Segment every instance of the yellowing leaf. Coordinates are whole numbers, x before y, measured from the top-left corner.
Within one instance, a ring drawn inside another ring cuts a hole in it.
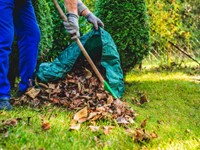
[[[88,111],[86,106],[85,108],[84,108],[78,112],[74,115],[74,120],[78,121],[83,118],[86,118],[88,115]]]

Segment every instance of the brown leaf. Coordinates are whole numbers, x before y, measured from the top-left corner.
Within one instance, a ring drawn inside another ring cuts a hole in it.
[[[48,87],[49,89],[53,89],[53,91],[56,87],[56,85],[54,84],[48,83]]]
[[[92,77],[92,73],[87,69],[85,67],[84,71],[86,78],[86,79],[90,79]]]
[[[76,120],[72,120],[70,124],[70,129],[73,130],[79,130],[81,126],[81,124],[79,122],[78,124]]]
[[[156,131],[153,132],[150,134],[151,138],[158,138],[158,135],[154,132]]]
[[[98,129],[101,127],[97,126],[89,126],[89,128],[90,128],[92,132],[96,132],[100,130]]]
[[[136,129],[135,132],[134,136],[133,137],[133,138],[135,142],[142,141],[143,139],[143,134],[144,134],[142,130],[140,129]]]
[[[67,80],[68,84],[69,83],[77,84],[77,81],[73,79]]]
[[[127,118],[122,117],[118,117],[117,119],[117,123],[120,124],[128,124],[129,122],[125,119]]]
[[[88,112],[87,107],[84,107],[83,109],[78,112],[74,115],[74,120],[78,121],[83,118],[87,118],[88,114]]]
[[[48,122],[44,122],[41,126],[42,130],[49,130],[51,127],[50,123]]]
[[[121,100],[117,99],[113,101],[115,102],[114,103],[115,107],[120,107],[118,108],[123,107],[123,102]]]
[[[51,101],[55,104],[59,104],[60,102],[60,100],[56,98],[50,98]]]
[[[38,83],[38,85],[44,88],[48,89],[48,86],[46,84],[42,83]]]
[[[16,126],[18,123],[19,122],[15,119],[9,119],[11,120],[7,120],[2,123],[3,126]]]
[[[99,100],[103,99],[107,99],[107,94],[103,93],[96,93],[96,95]]]
[[[77,121],[80,123],[82,123],[87,121],[87,120],[86,116],[85,118],[82,118]]]
[[[144,103],[148,102],[147,95],[145,93],[141,95],[140,98],[140,104],[144,104]]]
[[[112,104],[114,100],[113,101],[113,97],[109,95],[109,97],[107,99],[107,104]]]
[[[103,116],[99,114],[95,116],[90,120],[95,121],[101,118]]]
[[[124,131],[129,135],[133,135],[135,132],[131,129],[129,128]]]
[[[27,92],[26,91],[26,95],[27,95],[33,99],[37,97],[39,95],[40,91],[40,89],[37,89],[33,87]]]
[[[106,134],[106,135],[110,133],[112,130],[112,129],[116,128],[113,126],[106,126],[102,127],[104,128],[104,134]]]
[[[93,118],[97,115],[98,115],[98,112],[91,112],[89,115],[88,120],[92,119]]]
[[[129,116],[127,119],[129,122],[130,123],[132,124],[135,123],[134,119]]]
[[[141,128],[145,128],[145,127],[147,123],[147,119],[146,119],[141,123],[140,127],[141,125]]]
[[[82,83],[78,82],[78,92],[81,92],[82,89],[81,84]]]
[[[103,107],[98,107],[97,106],[96,111],[102,112],[106,111],[105,107],[101,106]]]

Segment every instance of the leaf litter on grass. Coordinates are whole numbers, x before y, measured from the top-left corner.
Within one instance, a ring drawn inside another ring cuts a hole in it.
[[[97,120],[104,119],[114,120],[120,125],[126,128],[129,124],[133,124],[137,114],[133,109],[129,107],[127,103],[119,99],[115,99],[110,93],[103,89],[103,85],[99,81],[97,77],[93,75],[94,73],[90,71],[92,69],[87,66],[81,67],[82,64],[88,64],[86,63],[78,63],[78,65],[76,64],[71,73],[67,74],[65,78],[58,81],[45,84],[46,83],[37,83],[39,86],[39,88],[33,87],[28,90],[22,97],[12,99],[13,105],[28,105],[33,108],[41,108],[45,106],[55,105],[64,107],[72,111],[76,111],[70,124],[70,130],[79,130],[82,122],[96,122]],[[104,126],[102,129],[105,134],[109,134],[115,126]],[[49,130],[51,126],[48,122],[42,122],[42,130]],[[98,131],[101,127],[93,126],[89,126],[92,132]]]

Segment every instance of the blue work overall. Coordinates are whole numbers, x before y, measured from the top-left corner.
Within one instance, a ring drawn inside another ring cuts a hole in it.
[[[19,71],[21,80],[19,86],[19,91],[25,91],[29,87],[30,81],[33,77],[36,65],[38,52],[38,47],[40,39],[40,31],[37,23],[36,18],[32,4],[31,0],[0,0],[0,100],[9,99],[10,97],[10,84],[8,79],[9,61],[9,56],[11,52],[12,43],[15,35],[17,39],[19,51]]]

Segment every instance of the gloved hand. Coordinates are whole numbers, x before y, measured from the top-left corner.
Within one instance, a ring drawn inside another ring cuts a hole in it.
[[[87,21],[93,24],[96,30],[98,30],[98,26],[99,26],[103,28],[104,28],[104,25],[102,21],[92,13],[87,14],[85,17],[87,20]]]
[[[81,37],[80,36],[79,30],[78,17],[77,15],[72,13],[68,13],[67,16],[68,21],[67,19],[67,21],[63,22],[65,28],[71,36],[71,39],[74,40],[77,38]]]

